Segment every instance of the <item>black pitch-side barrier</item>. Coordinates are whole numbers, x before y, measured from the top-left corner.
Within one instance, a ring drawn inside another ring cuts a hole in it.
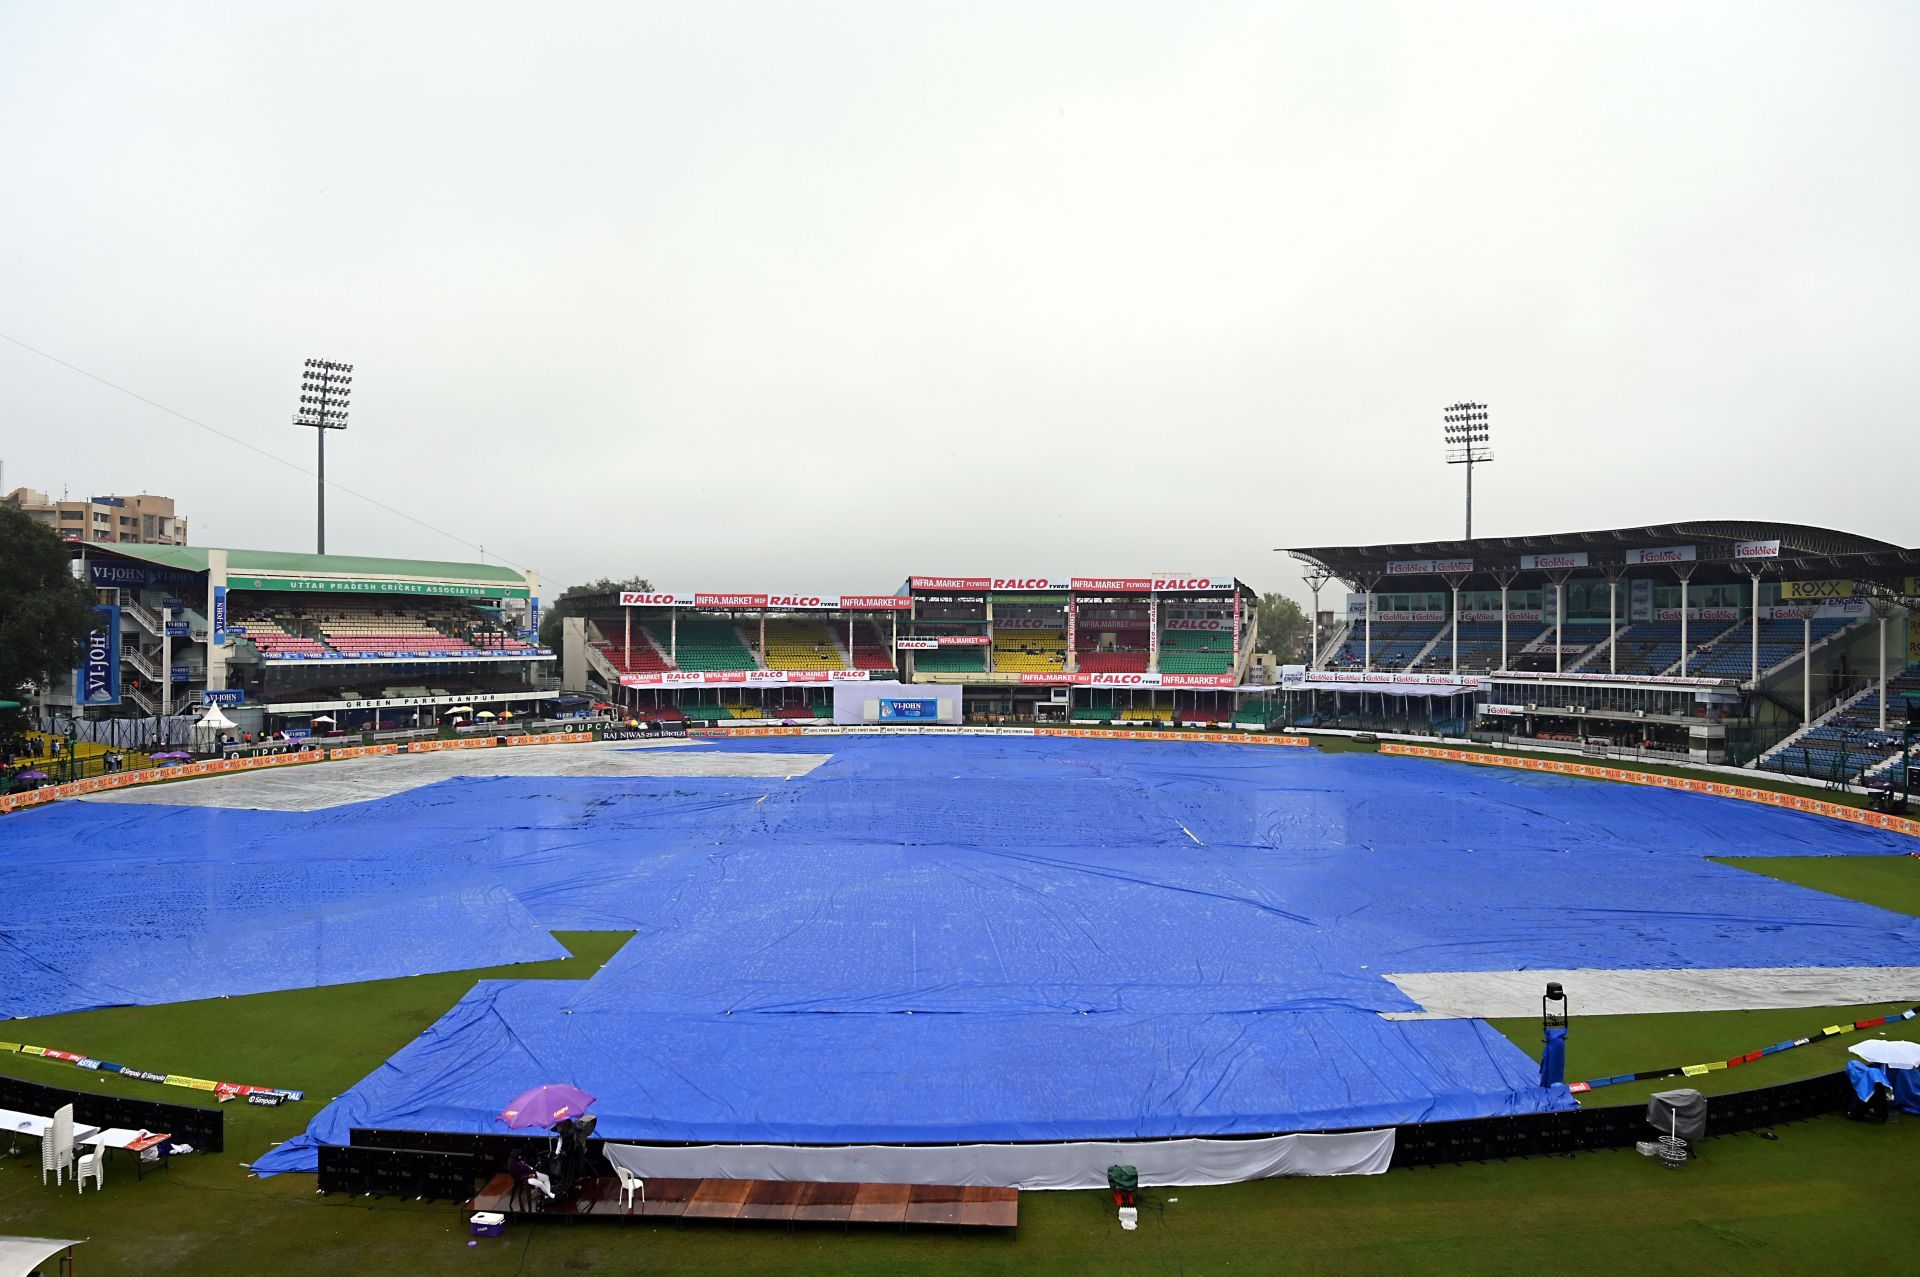
[[[48,1116],[70,1102],[77,1123],[107,1128],[126,1128],[169,1133],[175,1142],[190,1144],[196,1151],[219,1152],[224,1151],[224,1114],[217,1110],[107,1094],[70,1090],[0,1075],[0,1107]]]
[[[321,1192],[463,1201],[471,1197],[478,1181],[504,1170],[516,1151],[531,1161],[551,1142],[549,1137],[354,1128],[349,1146],[320,1146],[319,1187]],[[1644,1104],[1637,1104],[1399,1126],[1392,1166],[1399,1168],[1559,1154],[1628,1146],[1651,1137]],[[1708,1138],[1845,1111],[1852,1092],[1844,1071],[1812,1078],[1708,1097]]]

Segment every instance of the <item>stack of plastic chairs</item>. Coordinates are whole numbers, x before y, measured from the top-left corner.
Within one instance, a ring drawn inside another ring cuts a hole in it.
[[[54,1112],[51,1126],[41,1140],[42,1168],[42,1181],[44,1186],[48,1173],[54,1174],[56,1186],[64,1183],[64,1174],[73,1169],[74,1157],[73,1106],[69,1104]]]

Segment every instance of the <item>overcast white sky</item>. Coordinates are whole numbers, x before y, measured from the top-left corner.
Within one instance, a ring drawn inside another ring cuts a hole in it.
[[[1298,588],[1274,546],[1458,536],[1462,474],[1441,464],[1440,408],[1461,397],[1491,404],[1498,461],[1476,479],[1476,529],[1494,535],[1725,515],[1807,521],[1920,544],[1913,496],[1920,373],[1920,7],[1910,3],[1410,4],[997,3],[121,4],[0,1],[0,331],[267,450],[310,466],[314,436],[287,423],[306,356],[356,363],[352,429],[328,441],[331,474],[555,584],[640,571],[665,588],[888,590],[908,573],[1233,572],[1260,588]],[[174,494],[201,544],[311,549],[313,481],[0,340],[0,450],[7,487]],[[337,552],[476,558],[470,546],[335,494],[328,541]]]

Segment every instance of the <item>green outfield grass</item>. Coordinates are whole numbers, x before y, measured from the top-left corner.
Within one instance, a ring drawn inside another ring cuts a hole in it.
[[[1776,879],[1899,912],[1920,916],[1920,858],[1899,854],[1879,856],[1750,857],[1718,858],[1719,862]],[[1914,842],[1915,850],[1920,851],[1920,841]]]

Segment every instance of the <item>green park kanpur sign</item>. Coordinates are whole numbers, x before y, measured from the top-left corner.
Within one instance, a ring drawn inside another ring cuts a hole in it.
[[[529,592],[524,586],[482,585],[440,582],[419,582],[385,579],[363,579],[229,575],[226,588],[238,590],[338,593],[426,595],[471,598],[526,598]]]

